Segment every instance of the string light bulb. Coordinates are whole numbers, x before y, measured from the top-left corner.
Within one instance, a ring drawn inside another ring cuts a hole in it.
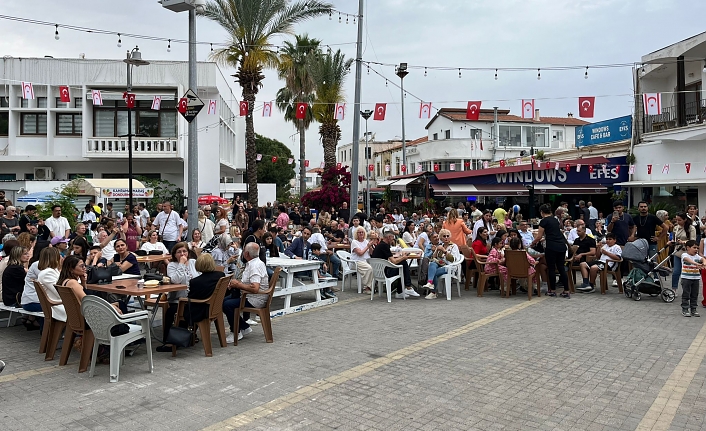
[[[459,67],[458,71],[459,70],[458,74],[459,80],[462,76],[461,74],[461,70]]]
[[[340,12],[339,14],[339,21],[338,19],[340,25],[341,22],[342,24],[342,18]]]
[[[388,80],[386,78],[385,84],[387,88],[388,86]]]
[[[54,35],[55,40],[59,40],[60,38],[58,30],[58,24],[56,24],[55,27],[55,37]]]
[[[541,80],[541,73],[539,68],[538,71],[537,80]]]
[[[168,39],[168,43],[167,52],[171,52],[171,39]]]
[[[495,73],[494,78],[496,80],[498,80],[498,69],[495,69]]]
[[[349,18],[347,14],[346,17],[346,24],[349,24]]]
[[[705,62],[703,69],[703,73],[706,73],[706,59]]]
[[[367,65],[367,73],[369,76],[370,72],[370,67],[368,63]]]
[[[356,16],[354,16],[353,19],[353,23],[355,26],[356,22]]]
[[[214,51],[213,47],[213,43],[210,43],[210,49],[212,53]]]
[[[585,79],[588,79],[588,71],[589,67],[587,65],[586,70],[584,76]]]
[[[424,77],[427,77],[427,67],[425,67],[424,73]]]
[[[332,20],[332,13],[330,10],[329,15],[329,20]]]
[[[122,46],[121,35],[122,34],[118,33],[118,37],[119,37],[117,44],[117,47],[121,47]]]
[[[641,76],[645,77],[644,76],[646,75],[646,71],[644,67],[645,66],[642,66],[641,71]]]

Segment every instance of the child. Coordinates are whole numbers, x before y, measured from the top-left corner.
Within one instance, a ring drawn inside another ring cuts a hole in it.
[[[496,236],[491,243],[492,248],[489,253],[486,261],[485,270],[485,274],[492,274],[499,272],[502,279],[505,284],[508,280],[508,271],[506,266],[504,266],[505,260],[503,249],[504,247],[503,240],[500,236]]]
[[[697,303],[699,291],[700,270],[706,268],[703,258],[698,255],[698,246],[694,240],[688,240],[685,244],[686,251],[681,255],[682,265],[681,282],[683,291],[682,296],[682,315],[685,317],[701,317],[697,310]]]
[[[317,243],[310,244],[310,248],[312,255],[312,259],[320,260],[326,263],[327,255],[321,251],[321,244]],[[332,298],[336,296],[334,292],[330,288],[327,290],[321,289],[321,295],[325,298]],[[322,266],[322,271],[319,271],[319,276],[322,277],[332,278],[332,276],[327,273],[327,264],[325,263]]]
[[[619,263],[617,262],[608,262],[608,260],[617,261],[621,259],[622,252],[622,248],[616,244],[616,236],[612,233],[607,233],[605,237],[607,243],[602,246],[600,260],[587,262],[580,262],[580,268],[583,279],[583,285],[575,289],[584,293],[593,293],[595,290],[595,280],[599,271],[604,270],[606,263],[612,271]]]

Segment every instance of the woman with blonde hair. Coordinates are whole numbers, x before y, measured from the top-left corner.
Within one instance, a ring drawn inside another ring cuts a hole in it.
[[[431,256],[429,259],[427,282],[423,287],[431,291],[424,299],[437,299],[435,284],[439,276],[447,273],[446,265],[450,263],[456,262],[461,259],[461,254],[458,245],[453,242],[451,238],[452,236],[451,231],[447,229],[441,229],[439,233],[440,244],[431,246]]]
[[[201,238],[204,243],[208,244],[214,235],[214,229],[215,225],[205,214],[203,210],[198,210],[198,228],[201,232]]]
[[[367,262],[376,243],[376,240],[372,240],[366,239],[366,233],[364,227],[356,227],[353,238],[351,242],[351,261],[355,262],[358,276],[361,277],[362,285],[365,290],[369,291],[372,285],[373,277],[372,267]]]

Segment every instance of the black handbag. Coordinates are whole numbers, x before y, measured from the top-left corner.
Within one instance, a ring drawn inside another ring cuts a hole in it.
[[[155,280],[161,282],[162,282],[163,278],[164,277],[160,274],[152,273],[145,273],[143,277],[144,280],[146,281]]]
[[[117,264],[113,263],[107,267],[110,271],[110,275],[113,276],[119,276],[123,274],[122,270],[121,269]]]
[[[193,325],[191,317],[191,307],[190,300],[187,296],[188,302],[188,312],[189,318],[187,329],[176,325],[170,328],[164,344],[170,344],[179,347],[185,348],[193,345],[195,335],[193,331]]]
[[[110,284],[112,281],[112,275],[110,267],[101,267],[93,266],[87,268],[87,277],[86,284]]]

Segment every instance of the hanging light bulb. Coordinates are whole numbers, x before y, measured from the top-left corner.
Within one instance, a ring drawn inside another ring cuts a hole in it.
[[[350,23],[349,22],[349,17],[350,16],[346,15],[346,24]]]
[[[122,46],[121,35],[122,34],[118,33],[118,37],[119,37],[117,44],[117,47],[121,47]]]
[[[340,12],[339,15],[339,24],[342,23],[342,18]]]
[[[538,69],[538,71],[537,80],[541,80],[541,76],[540,69]]]
[[[703,73],[706,73],[706,59],[705,61],[703,71]]]
[[[213,46],[212,42],[211,44],[210,42],[210,49],[212,53],[214,51]]]
[[[495,73],[494,78],[496,80],[498,80],[498,69],[495,69]]]
[[[54,35],[55,40],[59,40],[60,38],[58,30],[58,24],[56,24],[55,27],[55,37]]]
[[[356,22],[356,16],[354,16],[353,19],[353,23],[355,26]]]
[[[427,75],[427,67],[425,67],[424,73],[424,77],[428,76]]]
[[[404,93],[404,98],[408,97],[407,96],[407,92]]]
[[[387,88],[388,86],[388,82],[386,79],[385,84]]]
[[[367,73],[369,76],[370,72],[370,67],[368,63],[367,65]]]
[[[587,65],[586,70],[584,76],[585,79],[588,79],[588,71],[589,67]]]
[[[459,67],[458,77],[461,78],[462,77],[461,73],[461,69]]]
[[[330,10],[329,15],[329,20],[332,20],[332,13]]]
[[[169,39],[168,42],[167,52],[171,52],[171,39]]]

